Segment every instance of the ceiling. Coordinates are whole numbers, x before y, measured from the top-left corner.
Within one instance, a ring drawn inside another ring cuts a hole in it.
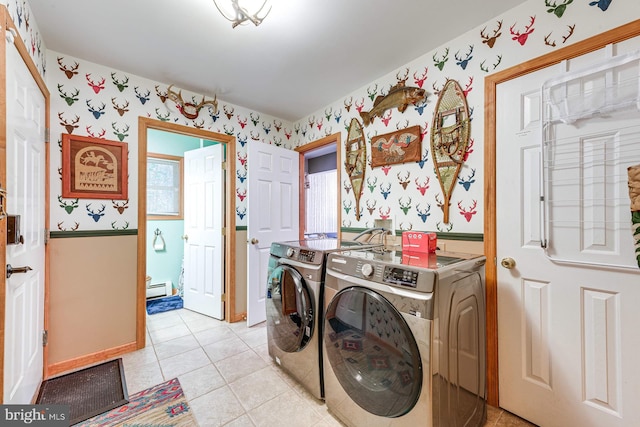
[[[47,49],[208,96],[217,95],[221,100],[293,122],[305,117],[481,24],[526,1],[519,0],[272,0],[272,10],[260,26],[240,26],[234,29],[219,13],[212,0],[111,0],[102,2],[87,0],[28,0]]]

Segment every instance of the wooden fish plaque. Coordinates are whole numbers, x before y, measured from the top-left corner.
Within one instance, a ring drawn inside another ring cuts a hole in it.
[[[371,138],[371,168],[386,165],[419,161],[421,158],[421,133],[420,126],[416,125],[405,129],[382,135],[378,135]]]
[[[431,132],[431,151],[435,169],[444,197],[442,207],[444,215],[444,223],[449,223],[449,208],[451,195],[455,187],[458,175],[464,161],[470,137],[470,118],[468,105],[463,91],[458,82],[448,79],[440,93],[435,107]]]

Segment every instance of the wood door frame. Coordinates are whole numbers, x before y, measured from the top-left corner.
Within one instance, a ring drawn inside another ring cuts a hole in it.
[[[484,211],[484,250],[487,258],[486,269],[486,283],[487,317],[486,327],[487,337],[487,402],[493,406],[499,406],[498,357],[497,292],[497,253],[496,190],[496,95],[497,85],[522,76],[559,63],[564,60],[575,58],[602,48],[609,44],[620,42],[640,35],[640,19],[629,23],[560,49],[509,68],[486,77],[484,91],[484,139],[485,143],[484,152],[484,168],[485,172],[484,183],[484,198],[485,202]]]
[[[138,117],[138,219],[137,252],[138,267],[137,274],[136,323],[136,349],[145,348],[146,328],[146,255],[147,241],[146,237],[147,227],[146,199],[147,189],[146,181],[147,163],[147,130],[152,129],[219,142],[225,144],[225,218],[224,225],[225,229],[224,268],[225,316],[227,322],[238,321],[235,307],[236,281],[236,249],[235,183],[236,173],[235,169],[236,137],[145,117]]]
[[[300,154],[299,159],[299,236],[301,240],[304,239],[304,231],[306,227],[306,216],[305,207],[306,209],[304,180],[305,172],[305,154],[315,150],[332,144],[336,144],[336,160],[337,182],[337,193],[340,201],[341,189],[341,133],[335,133],[293,149]],[[341,214],[340,203],[338,203],[337,210],[337,239],[341,241]]]
[[[4,23],[4,28],[8,30],[12,29],[19,36],[15,37],[14,43],[21,57],[25,63],[45,99],[45,126],[48,132],[50,128],[50,93],[32,58],[8,12],[5,4],[0,6],[0,23]],[[4,355],[5,335],[6,282],[5,273],[0,276],[0,321],[0,396],[4,397],[4,366],[5,360]],[[50,216],[49,204],[50,192],[50,151],[49,136],[47,132],[45,143],[45,234],[45,243],[48,239],[48,235]],[[44,287],[44,329],[48,331],[49,325],[49,252],[48,245],[45,244]],[[6,186],[6,145],[7,141],[6,128],[6,120],[0,120],[0,183]],[[6,55],[8,42],[4,36],[0,42],[0,70],[0,87],[6,88]],[[7,221],[3,217],[0,221],[0,262],[4,271],[6,263],[6,229]],[[48,346],[43,347],[43,378],[46,379],[46,370],[48,362]],[[7,103],[5,94],[0,100],[0,117],[6,118]]]

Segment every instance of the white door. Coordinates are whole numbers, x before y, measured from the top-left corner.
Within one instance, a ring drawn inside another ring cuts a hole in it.
[[[252,326],[266,320],[265,303],[270,247],[273,242],[299,240],[299,195],[298,188],[299,156],[297,152],[272,145],[260,143],[248,144],[248,247],[247,262],[248,266],[247,281],[247,325]]]
[[[43,376],[43,351],[42,338],[44,320],[45,245],[44,240],[45,218],[45,100],[40,90],[14,46],[7,43],[7,88],[6,92],[7,108],[7,213],[20,216],[21,230],[24,244],[7,245],[6,255],[8,264],[15,268],[28,266],[32,269],[24,273],[13,274],[6,281],[5,329],[4,404],[29,404],[38,388]]]
[[[203,148],[185,152],[185,176],[184,267],[184,308],[219,319],[224,319],[222,296],[224,287],[224,255],[222,234],[224,205],[224,188],[222,164],[223,160],[223,147],[221,143]]]
[[[640,113],[635,105],[623,112],[577,122],[554,125],[554,143],[559,149],[547,165],[556,171],[548,177],[552,190],[545,194],[547,205],[553,206],[544,222],[541,212],[541,87],[546,80],[601,62],[614,52],[621,54],[638,49],[640,42],[636,39],[500,84],[497,89],[496,145],[497,159],[497,221],[499,386],[500,406],[541,426],[623,426],[640,425],[640,407],[638,403],[640,335],[637,331],[640,320],[640,269],[604,267],[604,265],[634,265],[626,171],[627,165],[640,163],[640,150],[631,148],[640,141]],[[640,67],[624,70],[637,92]],[[549,236],[547,253],[541,248],[545,227]],[[508,258],[515,260],[515,267],[502,266],[501,261]],[[591,82],[586,81],[576,94],[588,92]],[[588,105],[573,105],[579,109]]]

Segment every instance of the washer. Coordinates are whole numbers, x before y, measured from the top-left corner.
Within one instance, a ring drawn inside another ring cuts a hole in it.
[[[322,366],[322,348],[321,344],[322,332],[323,286],[327,253],[354,249],[363,249],[379,247],[383,244],[365,244],[355,241],[341,241],[330,238],[273,243],[270,250],[269,267],[269,276],[266,292],[266,314],[269,355],[286,371],[306,388],[317,400],[324,397]]]
[[[485,319],[484,256],[439,252],[435,254],[402,253],[398,252],[351,251],[328,255],[325,285],[324,355],[324,378],[327,408],[347,426],[482,426],[486,419]]]

